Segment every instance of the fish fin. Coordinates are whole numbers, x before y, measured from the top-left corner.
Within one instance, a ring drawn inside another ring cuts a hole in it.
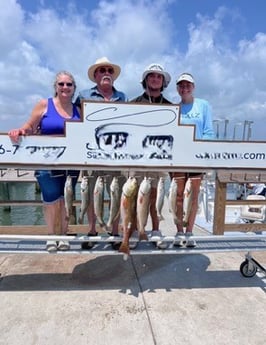
[[[105,227],[105,229],[108,234],[112,234],[112,223],[110,223],[108,222]]]
[[[177,217],[173,217],[174,223],[176,225],[178,225],[178,218]]]

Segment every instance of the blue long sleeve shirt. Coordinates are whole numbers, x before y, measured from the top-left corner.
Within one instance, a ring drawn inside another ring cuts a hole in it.
[[[194,98],[193,103],[188,104],[180,103],[181,107],[180,114],[180,124],[192,124],[196,125],[195,127],[196,135],[196,139],[214,139],[214,133],[213,129],[211,109],[210,104],[206,100],[198,98]]]

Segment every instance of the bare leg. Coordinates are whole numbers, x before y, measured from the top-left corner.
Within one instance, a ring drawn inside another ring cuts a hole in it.
[[[90,204],[92,205],[88,208],[87,213],[89,230],[88,231],[88,236],[93,236],[97,235],[96,228],[96,217],[94,211],[93,203]],[[90,242],[82,242],[81,244],[81,248],[87,250],[93,248],[96,243],[97,242],[88,241]]]
[[[184,176],[180,176],[176,177],[173,177],[176,179],[177,185],[177,201],[176,206],[177,222],[176,226],[178,234],[179,233],[183,233],[183,206],[184,192],[186,180],[186,177]]]
[[[94,210],[93,202],[92,202],[90,207],[88,208],[87,213],[89,230],[88,231],[89,234],[96,234],[96,218]]]
[[[61,204],[61,200],[59,200],[52,204],[44,204],[43,206],[44,216],[47,226],[49,235],[62,235],[62,226]],[[58,250],[56,249],[65,250],[69,249],[69,244],[64,244],[65,247],[63,248],[57,246],[57,242],[53,240],[49,240],[46,244],[46,248],[48,252],[54,252]],[[59,245],[60,243],[62,241],[59,241]],[[64,206],[64,202],[62,205]],[[65,211],[65,206],[64,209]]]
[[[63,235],[67,234],[68,228],[68,221],[66,219],[66,211],[64,201],[64,199],[61,199],[60,202],[60,206],[61,222],[61,234]]]
[[[192,189],[192,201],[190,213],[188,218],[188,222],[186,230],[186,232],[192,233],[198,208],[198,196],[200,188],[201,182],[201,176],[197,176],[195,177],[190,177],[192,185],[191,187]]]
[[[113,222],[112,229],[112,235],[114,235],[114,236],[119,234],[119,225],[120,217],[119,217]]]
[[[159,220],[157,215],[156,206],[156,202],[157,190],[155,187],[151,187],[150,198],[150,214],[152,222],[152,231],[157,230],[159,230]]]
[[[47,224],[48,232],[49,235],[61,234],[61,227],[60,204],[60,200],[59,200],[52,204],[44,204],[43,207],[44,216],[46,224]]]

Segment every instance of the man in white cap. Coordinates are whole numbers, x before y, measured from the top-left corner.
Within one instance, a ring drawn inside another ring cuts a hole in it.
[[[146,103],[170,104],[171,102],[164,97],[162,93],[165,88],[167,87],[171,80],[170,74],[164,70],[163,66],[157,63],[153,63],[148,66],[144,71],[142,77],[141,83],[144,89],[145,90],[143,94],[133,99],[131,102]]]
[[[121,70],[120,66],[110,62],[105,56],[101,58],[97,59],[95,63],[88,68],[88,75],[89,79],[96,84],[94,87],[80,91],[74,105],[81,106],[81,100],[91,100],[103,102],[122,102],[127,100],[126,94],[116,89],[113,84],[120,74]],[[106,176],[108,188],[112,176],[120,176],[120,184],[122,184],[125,177],[121,175],[121,171],[105,171],[101,170],[97,171],[96,170],[87,172],[94,178],[93,180],[95,183],[97,176]],[[94,207],[93,206],[88,208],[87,214],[88,218],[89,226],[88,236],[97,236],[96,227],[96,219]],[[113,222],[111,235],[117,236],[119,228],[119,217]],[[82,242],[82,249],[91,249],[96,242]],[[120,242],[112,242],[113,248],[118,249],[120,245]]]
[[[171,80],[171,76],[164,68],[161,64],[153,63],[146,67],[142,75],[141,83],[144,89],[144,93],[141,95],[131,100],[131,102],[140,103],[172,104],[171,102],[164,97],[162,93],[165,88],[167,87]],[[144,171],[132,172],[131,170],[130,175],[137,175],[135,176],[142,180],[145,176],[151,178],[150,206],[150,213],[152,224],[152,229],[151,236],[160,236],[162,235],[159,229],[159,219],[157,213],[156,207],[157,189],[157,185],[160,177],[167,178],[169,173],[159,172],[152,172]],[[157,247],[164,250],[167,246],[166,242],[161,242],[157,242]]]

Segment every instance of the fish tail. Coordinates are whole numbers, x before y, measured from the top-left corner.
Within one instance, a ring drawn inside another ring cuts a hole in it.
[[[158,220],[161,221],[166,219],[162,216],[164,215],[158,215]]]
[[[175,215],[175,217],[173,217],[174,223],[176,226],[178,223],[178,219]]]
[[[130,253],[129,245],[125,243],[121,243],[120,247],[119,248],[119,252],[124,253],[129,255]]]
[[[101,223],[103,224],[100,224],[101,228],[103,229],[105,233],[108,233],[109,229],[107,225],[105,223]]]
[[[142,241],[147,241],[148,239],[147,235],[144,231],[144,233],[140,233],[139,240]]]

